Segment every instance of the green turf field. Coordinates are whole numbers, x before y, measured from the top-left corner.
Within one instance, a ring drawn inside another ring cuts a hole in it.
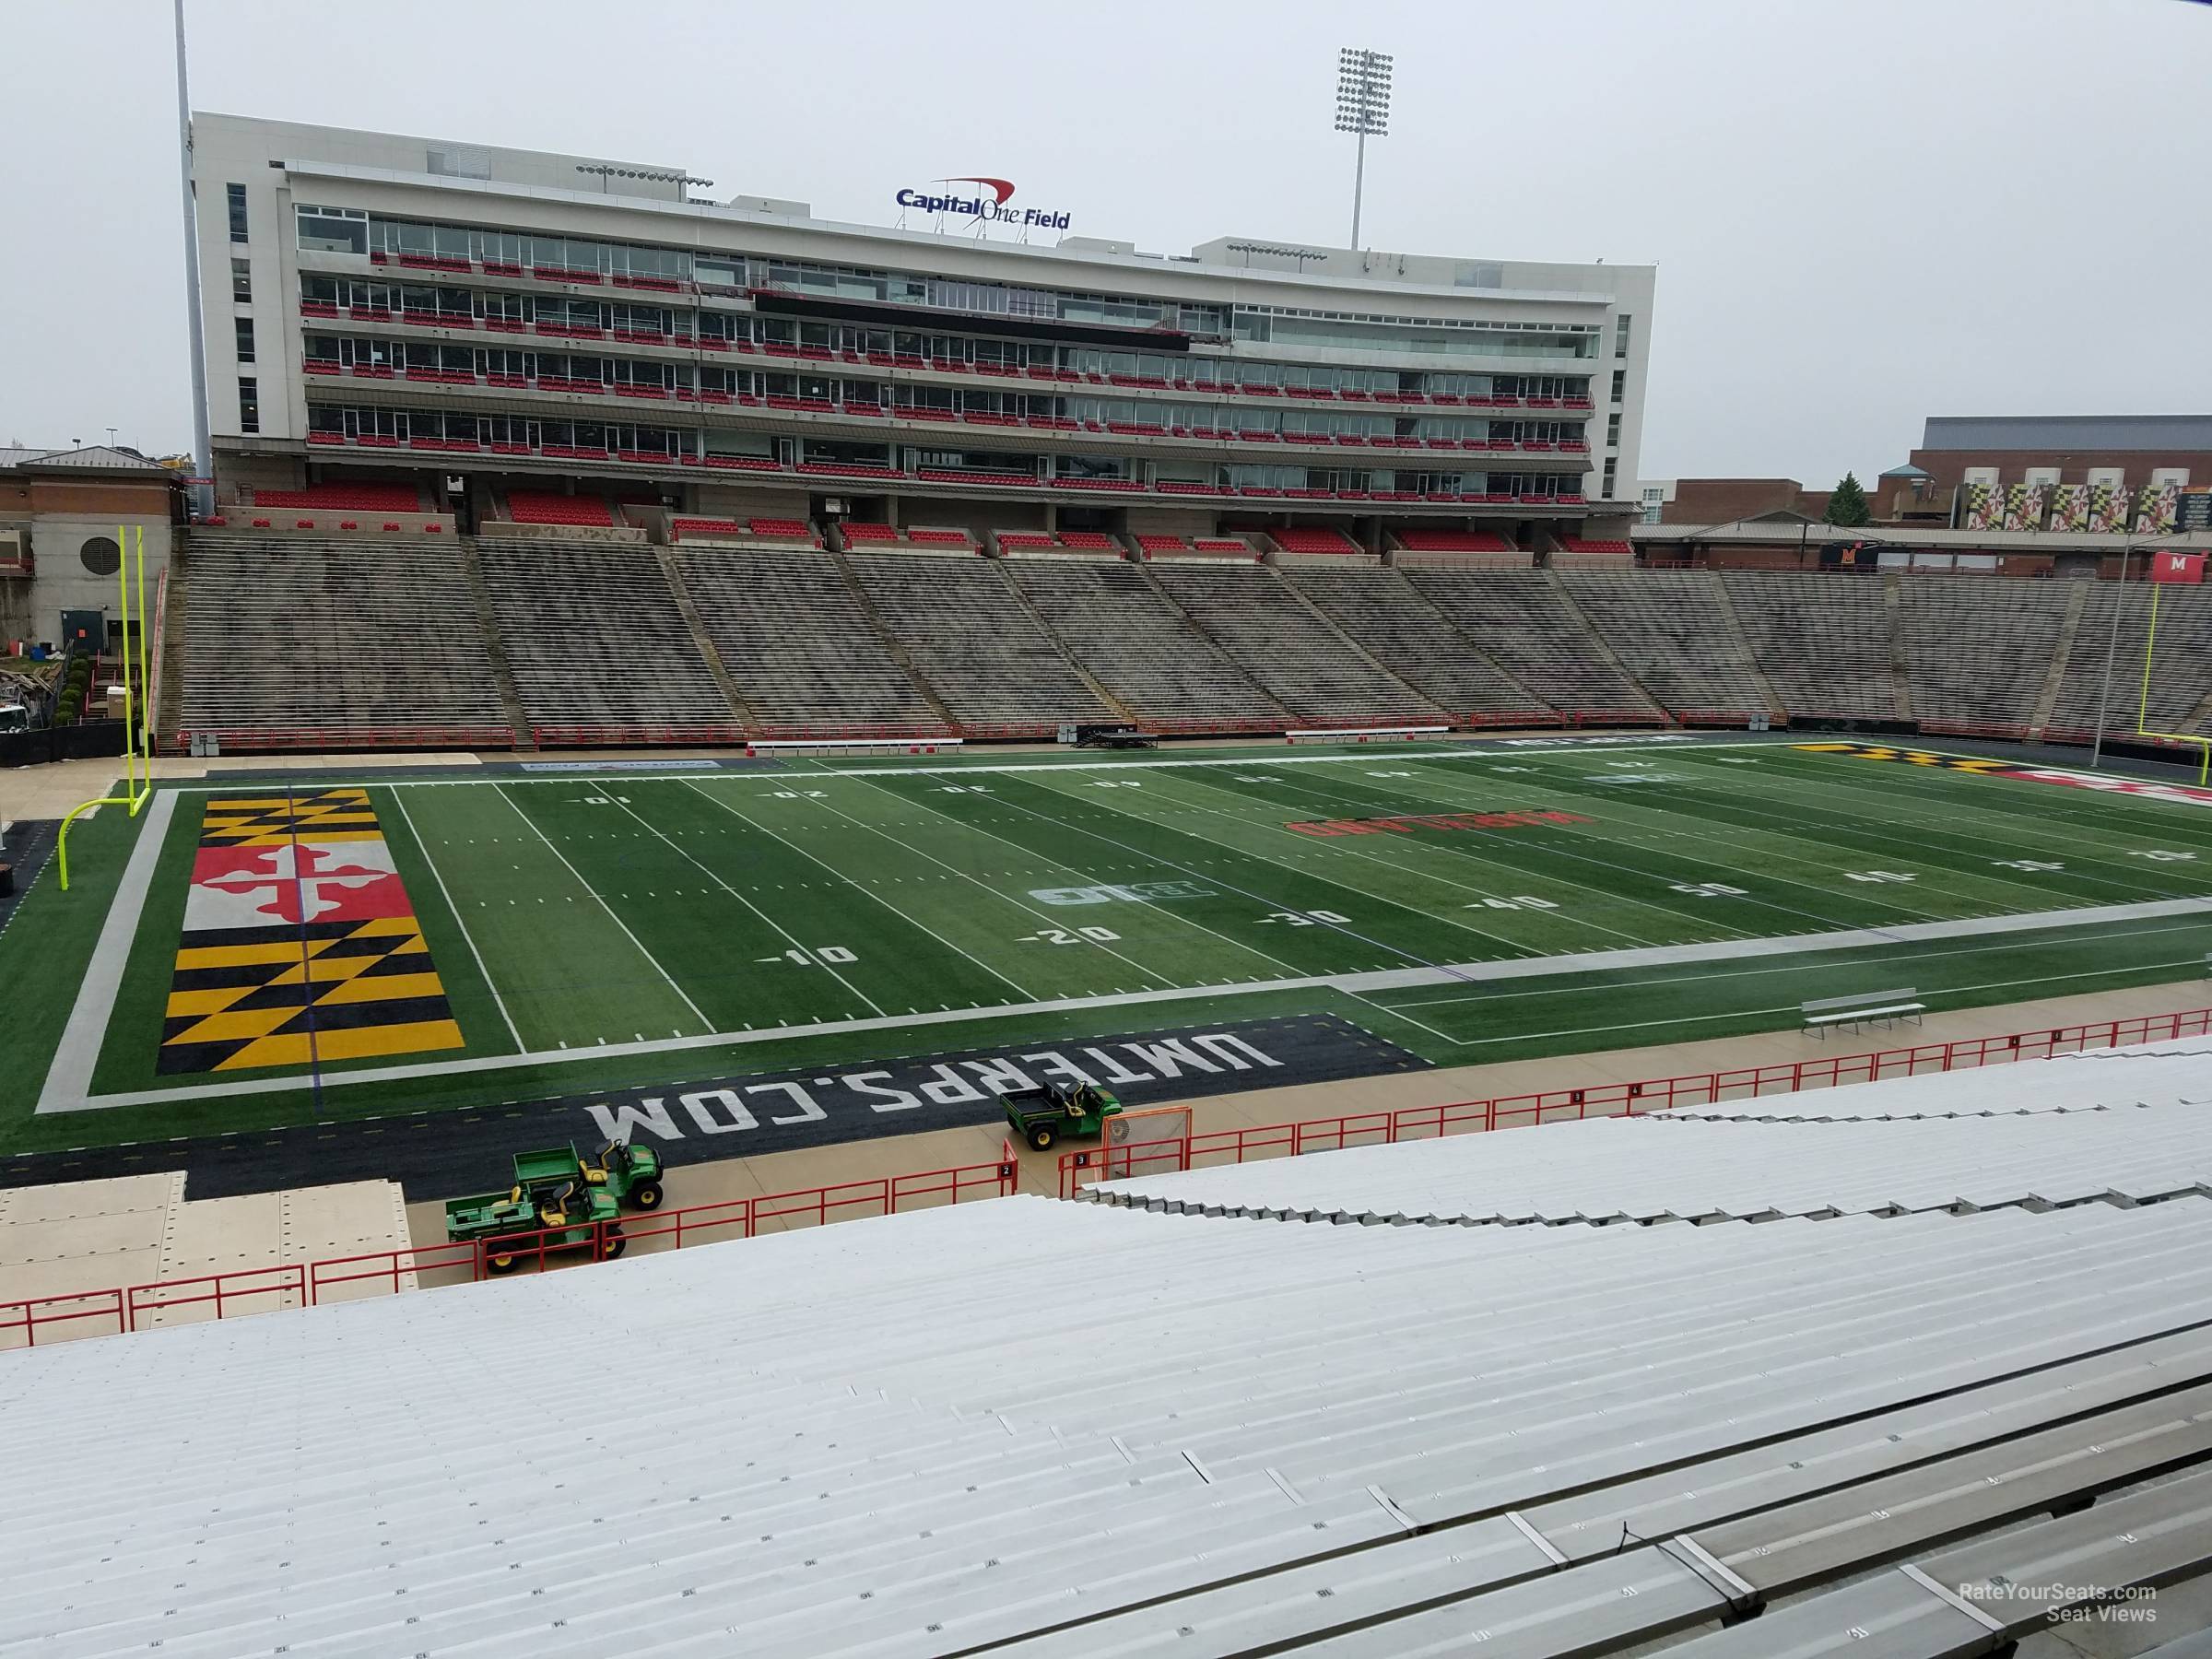
[[[913,1049],[1326,1008],[1443,1065],[1794,1025],[1800,999],[1910,983],[1937,1008],[2169,980],[2200,972],[2212,934],[2212,812],[2171,798],[2107,794],[2010,774],[2005,762],[1922,762],[1776,742],[1196,751],[1131,758],[965,757],[941,763],[794,762],[759,771],[469,778],[373,784],[211,785],[165,791],[167,820],[93,819],[76,841],[76,889],[36,891],[0,946],[0,990],[21,1012],[0,1093],[0,1132],[16,1149],[545,1094],[774,1064],[838,1063]],[[74,1098],[47,1062],[75,1030],[82,1079]],[[124,946],[103,994],[98,966],[103,927]],[[147,877],[135,902],[128,865],[143,832]]]

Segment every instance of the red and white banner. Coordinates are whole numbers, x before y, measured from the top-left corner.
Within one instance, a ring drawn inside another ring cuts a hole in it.
[[[2206,556],[2200,552],[2158,551],[2151,555],[2149,579],[2154,582],[2195,584],[2203,582],[2203,568]]]
[[[2019,769],[2007,771],[2005,776],[2161,800],[2203,807],[2212,807],[2212,789],[2055,770]]]

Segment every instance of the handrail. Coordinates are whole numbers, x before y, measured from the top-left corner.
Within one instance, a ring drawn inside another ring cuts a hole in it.
[[[2212,1007],[1852,1054],[1633,1081],[1588,1085],[1507,1097],[1216,1131],[1063,1154],[1058,1160],[1058,1195],[1067,1199],[1089,1182],[1273,1157],[1606,1116],[1620,1116],[1917,1075],[2197,1035],[2212,1030]]]
[[[276,1296],[280,1307],[316,1307],[341,1286],[371,1285],[394,1293],[419,1287],[419,1275],[460,1270],[473,1282],[490,1277],[489,1257],[516,1255],[542,1268],[553,1255],[589,1249],[589,1259],[601,1260],[618,1237],[624,1247],[653,1238],[672,1240],[672,1249],[730,1235],[750,1239],[763,1231],[842,1220],[848,1211],[886,1216],[930,1199],[954,1204],[1011,1194],[1018,1189],[1018,1164],[1010,1142],[1003,1137],[997,1161],[901,1173],[882,1178],[629,1215],[611,1221],[534,1230],[487,1240],[400,1246],[393,1249],[0,1302],[0,1350],[39,1346],[41,1331],[89,1320],[114,1321],[114,1335],[140,1330],[145,1316],[176,1309],[211,1308],[217,1320],[259,1310],[254,1300]]]

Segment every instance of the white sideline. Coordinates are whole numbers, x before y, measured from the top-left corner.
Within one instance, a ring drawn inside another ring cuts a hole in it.
[[[157,791],[146,811],[139,834],[113,895],[94,951],[52,1062],[35,1111],[65,1111],[86,1103],[111,1012],[119,993],[138,924],[175,809],[177,792]]]
[[[2212,912],[2212,896],[1905,924],[1898,926],[1594,951],[1574,955],[1255,981],[809,1024],[462,1060],[324,1073],[324,1089],[363,1083],[398,1081],[683,1051],[738,1046],[787,1039],[1006,1019],[1029,1016],[1308,989],[1332,989],[1355,996],[1377,991],[1894,945],[1902,940],[1933,940]],[[88,1064],[76,1091],[64,1098],[54,1091],[53,1073],[37,1109],[41,1113],[288,1091],[307,1087],[302,1077],[267,1077],[90,1097]],[[70,1021],[73,1033],[85,1014],[91,976]],[[92,1024],[103,1022],[109,1004],[95,1001]]]

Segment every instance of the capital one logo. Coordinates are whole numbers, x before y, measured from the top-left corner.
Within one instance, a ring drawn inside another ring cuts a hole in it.
[[[1008,205],[1017,189],[1013,182],[991,177],[965,176],[937,180],[935,183],[947,186],[969,184],[980,187],[972,194],[945,193],[903,188],[894,197],[900,206],[935,215],[953,215],[969,219],[1029,228],[1065,229],[1071,221],[1068,212],[1034,208],[1014,209]]]

